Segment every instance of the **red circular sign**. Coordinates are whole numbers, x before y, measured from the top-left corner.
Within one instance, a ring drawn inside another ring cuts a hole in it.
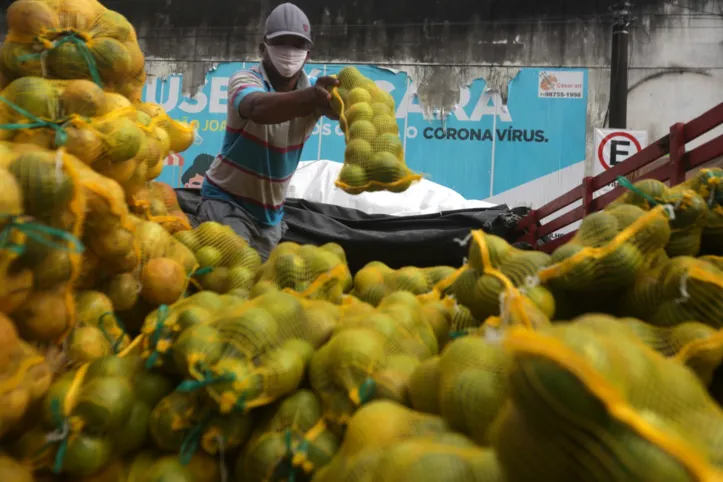
[[[604,148],[609,141],[616,137],[623,137],[631,141],[637,149],[637,153],[641,151],[642,147],[638,140],[634,136],[629,133],[625,132],[614,132],[607,135],[601,142],[598,148],[597,154],[598,160],[605,170],[610,169],[610,167],[604,158]]]

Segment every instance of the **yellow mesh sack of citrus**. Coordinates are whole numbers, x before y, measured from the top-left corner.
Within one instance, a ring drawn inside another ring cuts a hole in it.
[[[385,190],[398,193],[406,191],[412,183],[422,178],[408,168],[404,160],[403,142],[400,138],[398,126],[394,115],[395,105],[392,97],[354,67],[344,67],[337,76],[341,85],[332,89],[332,102],[335,112],[339,115],[341,127],[345,135],[346,145],[343,167],[335,184],[349,194],[359,194],[363,192]]]

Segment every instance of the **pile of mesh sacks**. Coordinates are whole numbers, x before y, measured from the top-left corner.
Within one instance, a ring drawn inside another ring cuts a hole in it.
[[[677,256],[673,234],[686,229],[672,219],[691,204],[659,201],[640,204],[628,192],[605,210],[585,217],[576,236],[551,254],[517,249],[501,238],[475,230],[467,237],[468,254],[459,266],[395,269],[375,261],[351,276],[340,245],[307,246],[286,242],[277,246],[266,261],[228,228],[212,222],[189,229],[123,212],[137,245],[138,269],[106,276],[107,262],[87,273],[84,251],[50,250],[76,260],[81,276],[63,282],[68,295],[58,299],[72,308],[71,323],[58,323],[52,337],[41,330],[52,326],[31,317],[44,303],[9,312],[0,321],[7,341],[6,388],[0,401],[8,409],[2,420],[0,469],[21,480],[226,481],[377,481],[528,481],[558,478],[587,481],[603,473],[604,480],[717,480],[722,474],[715,420],[723,415],[723,338],[716,308],[723,297],[723,258],[699,245],[697,252]],[[72,199],[64,206],[72,215],[46,217],[51,234],[62,227],[53,218],[75,220]],[[97,241],[81,237],[61,240],[98,251]],[[68,173],[101,176],[72,160]],[[14,242],[21,246],[36,235],[16,228]],[[28,297],[38,293],[31,270]],[[10,301],[20,298],[16,290],[5,297]],[[703,238],[707,224],[695,232]],[[148,191],[165,189],[149,183]]]
[[[667,481],[723,481],[723,460],[717,423],[723,416],[723,306],[722,169],[704,169],[684,184],[670,188],[653,180],[624,184],[628,191],[600,212],[586,216],[574,238],[550,254],[515,248],[502,238],[474,230],[466,239],[468,255],[455,266],[391,267],[374,261],[352,275],[342,246],[279,243],[266,261],[230,228],[216,223],[189,224],[171,187],[156,181],[166,155],[186,149],[193,142],[193,130],[140,98],[145,72],[134,29],[123,17],[92,0],[16,0],[7,11],[8,30],[0,54],[0,456],[0,480],[24,482],[143,482],[402,481],[538,482],[542,480]],[[338,185],[350,193],[379,190],[402,192],[419,177],[406,167],[391,97],[354,68],[344,68],[332,96],[348,143]]]

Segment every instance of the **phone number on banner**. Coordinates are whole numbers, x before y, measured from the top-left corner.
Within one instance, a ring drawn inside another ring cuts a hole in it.
[[[540,92],[538,97],[551,98],[582,98],[582,92],[558,92],[554,91],[552,92]]]

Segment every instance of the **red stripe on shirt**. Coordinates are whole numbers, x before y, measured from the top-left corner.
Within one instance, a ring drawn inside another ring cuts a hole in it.
[[[226,131],[240,135],[246,139],[256,143],[262,146],[279,153],[285,153],[296,150],[300,150],[308,140],[311,136],[307,136],[302,143],[285,147],[279,147],[271,145],[267,142],[259,137],[255,136],[242,128],[241,129],[237,129],[227,126]]]

